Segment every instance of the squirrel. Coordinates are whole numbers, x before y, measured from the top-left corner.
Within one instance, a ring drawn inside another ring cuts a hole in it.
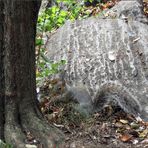
[[[54,101],[59,102],[68,102],[73,101],[79,104],[79,106],[77,109],[86,113],[89,115],[95,112],[103,110],[106,106],[114,105],[112,106],[118,106],[125,111],[125,112],[130,113],[135,116],[139,116],[139,114],[143,112],[141,105],[136,97],[132,95],[130,91],[128,91],[128,89],[118,82],[117,81],[109,82],[102,84],[93,99],[91,95],[90,95],[88,90],[87,90],[85,85],[82,83],[78,82],[74,85],[70,85],[65,82],[65,81],[59,79],[57,80],[56,78],[56,82],[54,84],[54,88],[56,87],[57,92],[55,92],[61,94],[59,95],[54,100]]]
[[[113,104],[114,106],[118,106],[124,110],[125,112],[133,114],[135,116],[140,115],[138,114],[142,112],[142,108],[140,104],[140,103],[136,97],[132,95],[128,89],[121,84],[115,81],[116,82],[109,82],[102,85],[98,91],[94,99],[94,102],[93,102],[95,109],[99,110],[102,109],[98,107],[104,107],[108,105]]]
[[[137,116],[139,116],[142,111],[143,111],[140,103],[137,98],[130,93],[126,87],[125,87],[121,84],[115,81],[116,82],[109,82],[101,85],[93,100],[92,99],[92,98],[84,85],[80,84],[78,84],[75,86],[71,86],[67,85],[66,87],[67,97],[65,98],[71,98],[72,100],[76,100],[80,105],[81,108],[86,110],[88,111],[88,115],[89,113],[93,113],[99,111],[100,111],[109,105],[118,106],[125,111],[125,112],[130,113],[136,117]]]

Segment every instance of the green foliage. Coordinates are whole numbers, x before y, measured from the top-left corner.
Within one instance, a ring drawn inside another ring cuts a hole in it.
[[[51,32],[51,31],[56,29],[63,25],[64,24],[66,20],[71,20],[80,19],[84,17],[85,17],[84,8],[84,6],[76,2],[76,0],[57,0],[57,5],[50,8],[48,8],[39,14],[38,20],[38,24],[37,27],[39,31],[47,31]],[[64,10],[60,8],[60,3],[61,3],[68,9]],[[82,14],[84,15],[81,15]]]
[[[39,15],[38,22],[38,28],[41,32],[42,30],[46,32],[47,31],[52,31],[52,30],[57,28],[64,24],[66,19],[67,19],[67,12],[63,10],[60,10],[60,8],[56,6],[54,6],[52,7],[47,9]]]
[[[40,46],[44,45],[44,42],[42,38],[36,38],[36,44],[35,42],[36,46]]]
[[[94,0],[84,0],[84,2],[88,2],[92,3]]]
[[[62,60],[58,62],[51,62],[45,55],[46,49],[44,48],[44,44],[45,44],[42,37],[43,37],[43,32],[51,32],[55,30],[64,24],[66,20],[72,20],[80,19],[84,18],[89,17],[92,12],[93,11],[85,11],[88,10],[84,5],[82,5],[75,0],[57,0],[56,3],[56,5],[49,8],[47,8],[43,11],[39,13],[37,27],[36,47],[37,53],[37,59],[36,61],[37,65],[37,69],[36,73],[37,77],[37,82],[41,79],[50,75],[58,73],[61,66],[65,64],[67,62],[64,60]],[[61,6],[61,2],[65,7],[65,9],[62,9]],[[85,0],[93,3],[94,0]],[[102,0],[97,0],[100,1]]]
[[[65,64],[67,62],[65,60],[61,60],[61,61],[54,63],[52,62],[50,63],[42,61],[43,62],[39,63],[40,71],[37,75],[37,77],[46,77],[53,74],[57,74],[59,71],[61,66]]]
[[[61,68],[66,62],[65,60],[61,60],[58,62],[50,62],[48,59],[48,61],[42,58],[38,64],[38,69],[36,73],[37,80],[37,84],[42,78],[48,77],[50,75],[56,74],[60,72]]]
[[[44,53],[45,53],[45,48],[42,48],[42,45],[44,45],[44,42],[42,38],[38,37],[37,39],[36,37],[36,49],[38,46],[39,50],[38,50],[39,52],[37,58],[37,65],[36,72],[37,82],[41,79],[46,77],[50,75],[59,73],[61,66],[62,66],[67,63],[66,62],[65,60],[61,60],[58,62],[52,62],[46,57]]]
[[[9,144],[5,143],[0,139],[0,148],[13,148],[13,146]]]
[[[64,24],[66,20],[73,20],[77,19],[80,15],[81,10],[82,12],[83,7],[77,4],[75,0],[57,0],[57,5],[50,8],[48,8],[39,14],[37,28],[38,33],[48,32],[52,32],[54,30],[58,28]],[[36,74],[37,78],[37,82],[41,79],[50,75],[58,73],[61,66],[65,64],[67,62],[64,60],[62,60],[58,62],[50,62],[50,60],[44,54],[46,50],[43,48],[42,47],[44,44],[44,42],[42,38],[42,35],[36,37],[36,48],[38,48],[37,62],[37,70]],[[60,5],[61,2],[65,5],[67,9],[66,10],[62,10],[59,5]]]
[[[88,2],[92,3],[95,2],[100,3],[104,1],[102,0],[84,0],[84,2]]]

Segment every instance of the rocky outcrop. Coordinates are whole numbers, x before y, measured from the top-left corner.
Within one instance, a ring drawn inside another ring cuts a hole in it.
[[[67,61],[67,64],[63,67],[62,74],[63,75],[69,90],[83,106],[89,106],[88,103],[95,108],[100,109],[111,102],[117,104],[126,111],[138,116],[139,114],[144,119],[148,120],[148,28],[147,23],[148,21],[143,14],[142,9],[142,4],[139,0],[131,1],[126,0],[120,2],[106,13],[103,18],[89,18],[85,20],[78,20],[74,22],[69,21],[51,37],[47,44],[49,58],[54,61],[59,61],[63,59]],[[92,100],[93,104],[88,100]]]
[[[66,4],[63,3],[65,2],[61,2],[57,3],[57,0],[42,0],[42,5],[41,3],[40,11],[45,10],[47,8],[49,8],[53,6],[58,6],[60,9],[67,10],[68,8]],[[75,2],[80,5],[82,5],[80,4],[84,5],[84,1],[82,0],[76,0]]]

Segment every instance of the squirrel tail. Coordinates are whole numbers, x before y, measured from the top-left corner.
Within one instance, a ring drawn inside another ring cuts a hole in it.
[[[96,109],[96,110],[100,110],[107,105],[114,103],[114,105],[119,106],[126,112],[133,114],[134,116],[138,116],[142,111],[142,108],[137,98],[131,94],[131,93],[128,89],[118,82],[109,82],[107,83],[106,83],[101,86],[94,99],[94,105]]]

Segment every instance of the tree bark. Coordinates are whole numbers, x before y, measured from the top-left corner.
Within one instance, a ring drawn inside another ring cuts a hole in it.
[[[25,132],[31,132],[36,139],[45,147],[53,147],[60,144],[63,136],[58,130],[53,127],[49,126],[47,122],[42,115],[38,107],[36,99],[35,66],[35,44],[36,26],[38,13],[40,5],[40,0],[23,1],[19,0],[4,0],[2,4],[0,1],[0,9],[3,9],[4,15],[4,22],[3,19],[3,12],[0,16],[0,22],[5,25],[0,25],[0,38],[0,65],[2,65],[0,68],[0,78],[1,82],[0,87],[1,96],[0,101],[0,106],[1,110],[0,112],[0,116],[3,117],[3,105],[5,110],[4,109],[5,118],[0,118],[0,132],[2,133],[0,138],[4,139],[7,142],[12,144],[16,147],[20,148],[25,146],[24,142],[26,138]],[[3,97],[3,91],[5,91],[5,97]],[[4,8],[2,7],[4,2]],[[3,122],[5,120],[5,125]],[[4,58],[3,55],[3,51],[4,53]]]
[[[4,75],[3,60],[3,18],[4,20],[3,16],[3,12],[2,14],[3,10],[3,4],[1,0],[0,3],[0,139],[2,139],[3,141],[4,137],[4,132],[3,134],[4,128],[4,113],[3,115],[4,111]]]

